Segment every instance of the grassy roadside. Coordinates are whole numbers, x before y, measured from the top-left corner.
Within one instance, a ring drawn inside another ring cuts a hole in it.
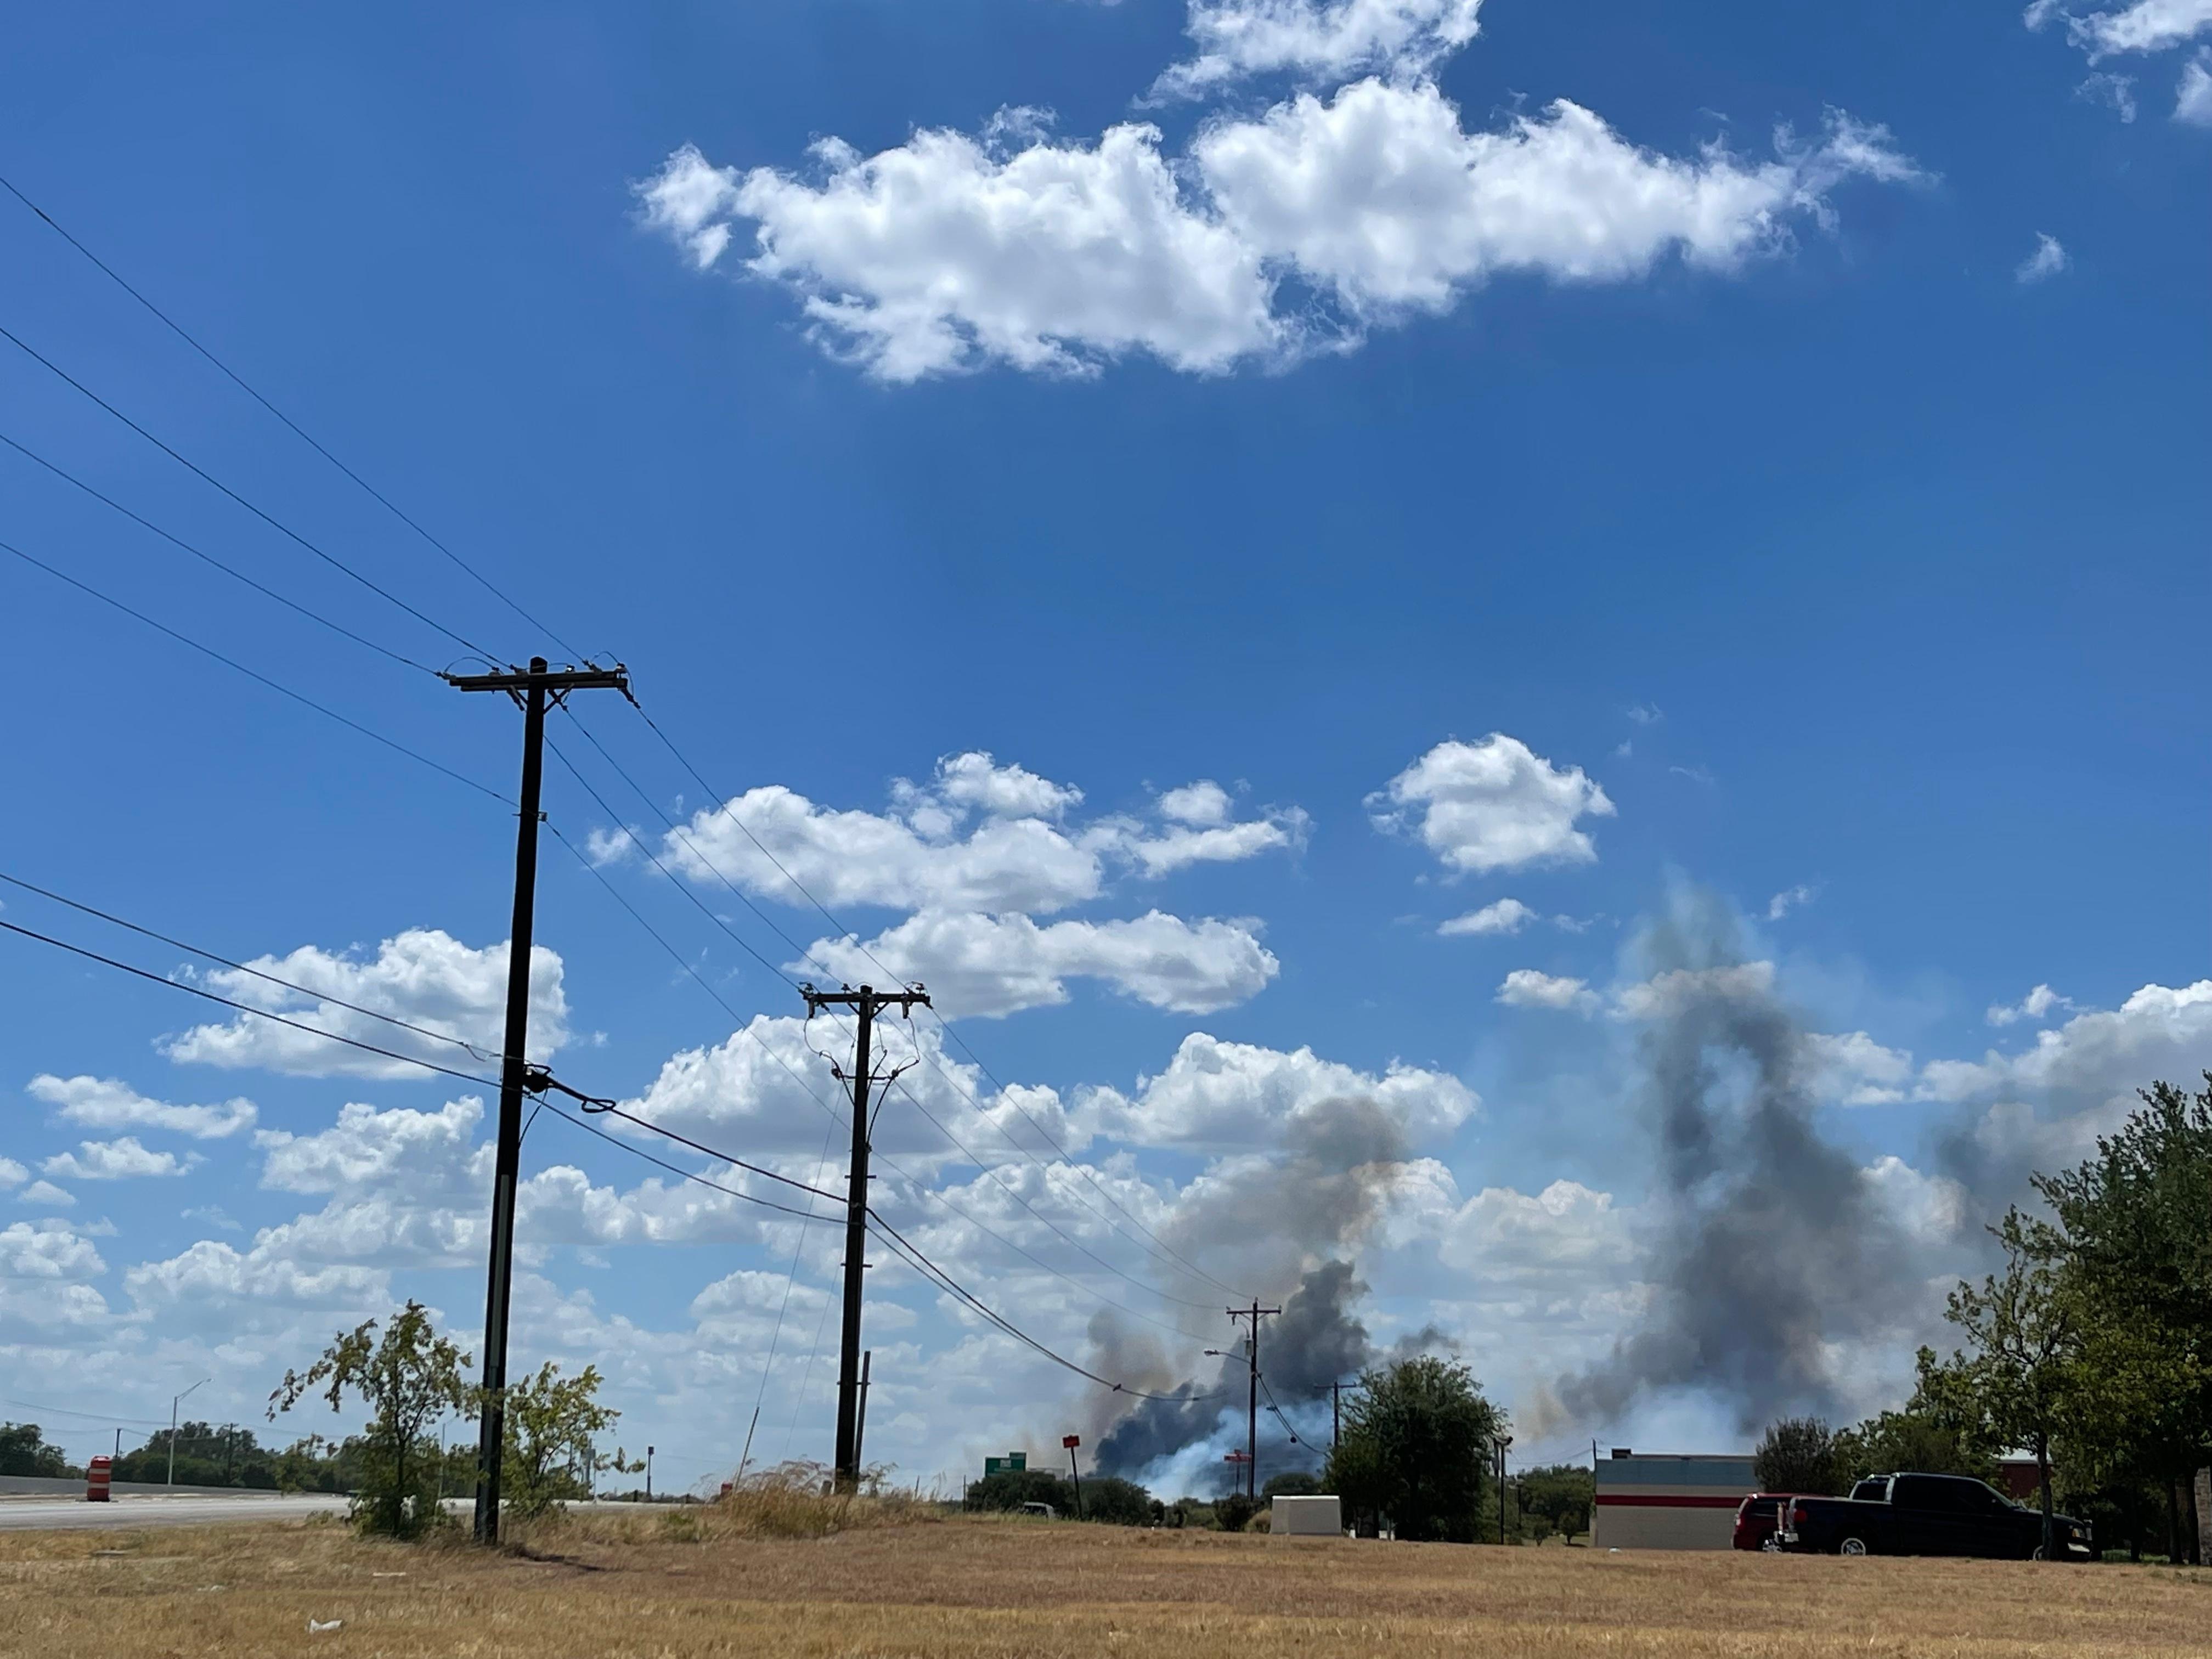
[[[1322,1655],[1634,1656],[1839,1659],[1844,1656],[2106,1656],[2138,1659],[2203,1655],[2212,1620],[2212,1576],[2162,1569],[2039,1567],[2024,1564],[1483,1549],[1127,1530],[873,1508],[826,1517],[819,1507],[781,1514],[680,1510],[649,1517],[596,1516],[521,1529],[507,1551],[481,1553],[454,1539],[414,1547],[359,1540],[337,1523],[273,1523],[104,1534],[25,1533],[0,1536],[0,1654],[93,1659],[240,1659],[322,1651],[404,1658],[546,1659],[570,1654],[658,1659],[738,1654],[985,1656],[1125,1653],[1149,1659],[1218,1659],[1226,1650]],[[309,1620],[343,1626],[310,1636]]]

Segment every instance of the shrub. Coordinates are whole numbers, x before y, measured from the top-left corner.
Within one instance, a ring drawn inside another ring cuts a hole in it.
[[[468,1414],[471,1391],[461,1375],[470,1358],[434,1331],[423,1305],[412,1300],[388,1319],[380,1341],[374,1319],[339,1335],[306,1372],[289,1371],[270,1397],[269,1417],[289,1410],[310,1391],[321,1395],[336,1413],[348,1391],[357,1395],[371,1407],[372,1419],[361,1442],[361,1478],[350,1510],[356,1524],[364,1531],[411,1537],[446,1520],[439,1498],[441,1468],[437,1440],[427,1431],[447,1413]]]

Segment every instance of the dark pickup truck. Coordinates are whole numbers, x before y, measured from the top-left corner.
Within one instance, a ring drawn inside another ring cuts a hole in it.
[[[1906,1473],[1859,1480],[1849,1498],[1797,1497],[1790,1499],[1777,1540],[1783,1550],[1849,1555],[1882,1554],[2043,1559],[2043,1518],[2039,1511],[2015,1504],[1981,1481],[1964,1477]],[[2087,1523],[2059,1515],[2053,1521],[2057,1559],[2091,1559],[2090,1530]]]

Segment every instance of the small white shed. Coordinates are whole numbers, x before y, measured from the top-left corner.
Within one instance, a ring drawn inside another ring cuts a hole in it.
[[[1272,1535],[1314,1536],[1341,1536],[1342,1529],[1340,1499],[1334,1495],[1285,1495],[1273,1498],[1270,1524]]]

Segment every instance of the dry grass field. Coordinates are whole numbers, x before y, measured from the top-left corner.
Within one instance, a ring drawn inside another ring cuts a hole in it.
[[[812,1537],[785,1520],[690,1510],[652,1516],[596,1516],[539,1527],[504,1552],[362,1541],[336,1523],[0,1535],[0,1654],[65,1659],[240,1659],[316,1654],[480,1659],[691,1659],[695,1656],[1123,1656],[1135,1659],[1223,1659],[1223,1656],[1631,1656],[1863,1659],[1869,1656],[2148,1659],[2212,1652],[2212,1576],[2183,1570],[1480,1548],[1151,1532],[1008,1519],[937,1518],[924,1510],[851,1516],[854,1528]],[[343,1620],[342,1629],[309,1634],[308,1621]]]

